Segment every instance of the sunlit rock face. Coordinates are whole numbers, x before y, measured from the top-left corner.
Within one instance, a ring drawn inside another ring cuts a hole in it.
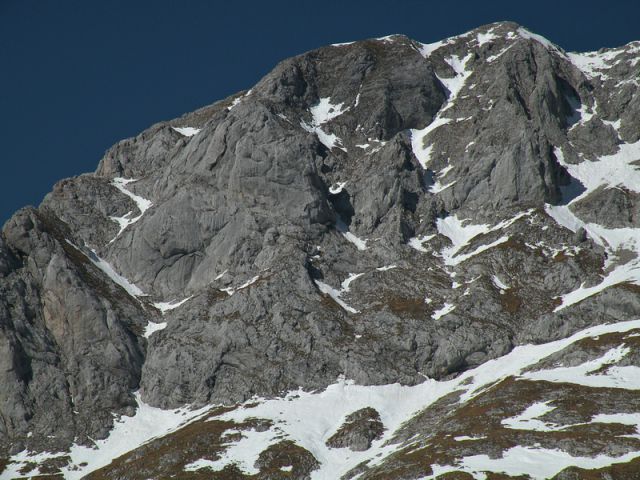
[[[618,479],[639,469],[640,335],[640,141],[640,43],[589,53],[569,53],[514,23],[496,23],[430,45],[400,35],[326,47],[283,61],[251,89],[147,130],[110,148],[94,173],[60,181],[39,207],[20,210],[4,225],[0,239],[0,445],[0,479],[60,472],[67,478],[304,478],[415,479],[455,473],[463,478],[482,478],[483,471],[536,478],[590,478],[587,469]]]

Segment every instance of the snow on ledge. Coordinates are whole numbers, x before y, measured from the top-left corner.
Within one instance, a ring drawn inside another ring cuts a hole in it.
[[[258,274],[239,286],[234,288],[235,287],[230,287],[222,289],[219,290],[225,292],[230,296],[231,296],[238,291],[239,291],[246,288],[256,282],[260,277]],[[220,277],[225,274],[223,273],[216,278]]]
[[[172,129],[182,135],[187,137],[191,137],[197,134],[202,130],[197,128],[191,127],[171,127]]]
[[[430,251],[424,247],[424,243],[429,241],[435,237],[435,233],[430,235],[425,235],[421,237],[413,237],[409,239],[407,245],[408,245],[416,250],[424,253],[428,253]]]
[[[335,186],[331,186],[329,189],[329,193],[333,194],[337,194],[343,191],[343,190],[345,186],[348,182],[346,181],[344,182],[338,182]]]
[[[355,245],[358,250],[362,251],[367,250],[367,239],[364,240],[358,237],[354,234],[350,232],[348,227],[338,215],[336,223],[336,230],[343,235],[344,238],[354,245]]]
[[[179,307],[192,298],[194,296],[190,296],[180,301],[162,302],[158,302],[153,304],[154,307],[161,311],[164,316],[165,312],[175,309]]]
[[[501,280],[497,275],[493,275],[492,278],[492,282],[497,289],[501,291],[501,293],[504,293],[505,289],[506,290],[511,288]]]
[[[397,268],[397,265],[393,264],[390,265],[379,267],[376,268],[377,271],[381,271],[382,272],[390,270]]]
[[[556,408],[549,405],[550,401],[538,402],[534,403],[528,407],[521,413],[519,415],[502,420],[501,423],[505,428],[520,430],[549,432],[558,431],[563,429],[567,426],[559,426],[539,420],[538,418],[554,410]]]
[[[350,289],[350,284],[355,280],[364,274],[363,273],[355,274],[351,273],[349,277],[342,282],[340,290],[336,289],[325,283],[318,280],[313,280],[316,284],[321,292],[328,295],[345,310],[350,313],[360,313],[360,312],[347,304],[340,298],[343,293],[347,293]]]
[[[433,320],[437,320],[446,315],[454,310],[455,310],[456,306],[452,304],[448,303],[445,303],[442,308],[438,309],[439,310],[434,311],[431,317]]]
[[[145,328],[145,331],[143,335],[145,338],[149,338],[152,334],[158,331],[165,329],[167,325],[167,322],[156,323],[156,322],[149,321],[149,322]]]
[[[308,132],[316,134],[320,142],[326,146],[330,150],[336,147],[347,153],[347,149],[341,146],[342,140],[334,134],[330,134],[324,131],[321,126],[348,111],[350,107],[343,109],[344,103],[336,104],[332,104],[329,97],[319,98],[319,103],[309,108],[312,119],[311,124],[307,124],[304,120],[300,122],[301,127]]]
[[[455,215],[437,219],[436,225],[438,233],[446,237],[451,241],[452,245],[443,249],[441,253],[444,259],[446,265],[457,265],[485,251],[509,240],[509,236],[505,235],[494,241],[489,244],[481,245],[472,252],[460,255],[457,254],[479,235],[497,231],[507,228],[517,221],[526,216],[532,214],[534,210],[517,213],[514,217],[504,220],[493,226],[485,224],[472,224],[466,219],[461,220]]]
[[[91,254],[87,254],[84,250],[78,247],[67,239],[67,243],[88,258],[95,266],[101,270],[115,283],[122,287],[130,295],[135,298],[141,296],[147,296],[141,289],[124,277],[117,273],[111,265],[106,261],[98,256],[95,250],[90,249]]]
[[[109,243],[114,242],[128,226],[133,224],[140,220],[146,211],[153,205],[151,201],[135,194],[126,188],[126,185],[137,181],[137,179],[129,179],[117,177],[112,180],[111,184],[124,194],[133,200],[137,207],[140,213],[136,218],[130,218],[133,212],[130,211],[121,217],[110,217],[110,219],[119,225],[120,229],[114,238]]]

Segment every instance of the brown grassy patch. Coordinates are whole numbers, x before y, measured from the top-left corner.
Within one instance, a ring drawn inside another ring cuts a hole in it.
[[[514,239],[511,235],[508,240],[493,247],[502,250],[514,250],[529,254],[532,252],[530,248],[525,245],[525,243],[518,239]],[[537,249],[532,251],[540,256],[543,256],[542,251]]]
[[[307,478],[310,473],[319,467],[319,463],[311,453],[289,440],[285,440],[270,446],[259,455],[256,465],[261,471],[256,477],[259,479],[266,478],[276,478],[280,479],[293,478]],[[283,471],[282,467],[291,467],[291,471]]]
[[[385,460],[383,464],[375,467],[367,472],[365,475],[368,480],[410,479],[418,478],[429,475],[433,473],[431,466],[434,462],[431,456],[428,448],[407,448],[393,454]]]
[[[640,296],[640,285],[638,285],[628,282],[624,282],[617,285],[616,286],[616,287],[621,288],[628,291],[632,293],[639,294]]]
[[[31,472],[38,466],[37,463],[33,462],[26,462],[18,471],[20,474],[25,475],[29,474]]]
[[[590,271],[601,274],[603,273],[604,262],[602,257],[598,256],[591,252],[586,250],[580,250],[574,257],[581,268],[586,271]]]
[[[611,389],[594,389],[578,385],[525,380],[509,377],[462,405],[443,399],[430,406],[428,410],[435,409],[441,414],[429,417],[426,413],[416,417],[419,426],[405,426],[404,438],[410,438],[412,433],[421,433],[420,445],[412,445],[392,454],[381,464],[368,471],[366,475],[367,479],[384,480],[392,478],[412,479],[431,474],[431,464],[455,465],[457,460],[464,456],[483,454],[495,456],[515,446],[533,446],[538,444],[543,448],[556,448],[560,445],[574,445],[582,449],[586,447],[595,455],[614,443],[629,451],[639,450],[640,441],[620,436],[634,433],[635,426],[616,424],[592,424],[569,426],[560,431],[544,432],[509,429],[500,424],[502,420],[519,414],[535,402],[551,400],[555,410],[539,419],[555,422],[566,418],[568,424],[587,422],[596,414],[619,408],[623,411],[636,411],[640,406],[640,392]],[[471,441],[455,441],[455,437],[463,435],[483,438]],[[487,478],[493,479],[514,478],[495,474]]]
[[[193,479],[204,478],[199,472],[184,472],[184,467],[188,464],[199,459],[216,460],[226,448],[225,444],[230,441],[236,441],[240,439],[240,433],[224,436],[228,430],[244,430],[263,427],[255,421],[248,421],[238,424],[233,422],[216,420],[216,416],[224,412],[224,408],[210,414],[205,418],[192,423],[167,436],[156,439],[116,459],[109,465],[88,475],[87,479],[94,480],[126,478],[130,480],[144,480],[148,478],[167,478],[177,475],[181,478]],[[205,478],[211,478],[210,474]]]
[[[474,477],[472,475],[465,472],[450,472],[438,476],[436,480],[473,480]]]
[[[561,251],[557,253],[552,258],[554,262],[561,263],[567,260],[568,260],[569,256],[563,251]]]
[[[519,311],[522,304],[522,300],[518,294],[517,288],[512,287],[504,291],[500,296],[501,305],[505,311],[511,314],[515,314]]]
[[[331,296],[327,294],[321,293],[320,296],[320,301],[323,307],[336,311],[340,311],[342,308]]]
[[[423,319],[428,317],[428,311],[423,298],[409,298],[397,296],[389,296],[384,299],[386,304],[393,313],[399,317],[403,317],[407,316],[416,319]]]
[[[638,331],[636,330],[625,332],[612,332],[603,334],[596,337],[590,337],[582,339],[576,342],[574,346],[582,350],[595,354],[601,354],[608,350],[619,346],[623,344],[633,349],[640,349],[640,336],[625,338],[628,335]]]
[[[169,435],[154,440],[116,459],[109,465],[87,476],[87,480],[119,479],[136,480],[176,478],[194,480],[228,480],[306,478],[311,471],[318,467],[318,463],[311,453],[291,441],[285,440],[268,447],[259,455],[256,465],[261,471],[256,475],[246,475],[234,465],[227,465],[223,470],[215,472],[205,468],[192,472],[184,471],[185,466],[199,459],[217,460],[226,449],[228,443],[239,441],[242,437],[242,431],[251,430],[263,431],[273,426],[270,420],[250,418],[241,423],[218,420],[218,416],[234,407],[222,407],[210,413],[204,418],[190,424]],[[281,470],[282,467],[292,467],[290,472]],[[230,430],[237,431],[232,433],[226,433]]]
[[[631,480],[640,480],[640,457],[629,462],[611,465],[611,466],[593,470],[587,470],[577,467],[570,467],[553,477],[553,480],[559,480],[561,473],[563,479],[588,480],[604,480],[608,479]]]

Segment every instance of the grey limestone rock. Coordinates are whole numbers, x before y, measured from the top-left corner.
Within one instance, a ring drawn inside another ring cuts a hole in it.
[[[384,430],[384,426],[381,421],[379,413],[371,407],[367,407],[356,411],[347,416],[343,425],[327,440],[326,444],[332,448],[348,448],[354,451],[363,451],[369,449],[372,441],[380,438]]]
[[[639,93],[629,63],[631,49],[623,47],[604,77],[585,72],[562,49],[525,34],[516,24],[500,22],[430,46],[399,36],[321,48],[281,62],[251,89],[176,119],[160,123],[108,150],[95,172],[59,182],[39,207],[20,210],[4,225],[0,240],[0,452],[63,447],[107,436],[115,415],[133,413],[137,391],[142,401],[161,407],[239,402],[253,397],[278,395],[296,388],[322,389],[343,375],[361,384],[419,384],[425,377],[449,378],[510,351],[517,344],[556,340],[586,326],[637,317],[640,308],[636,286],[626,281],[558,311],[564,295],[581,287],[598,285],[614,266],[634,258],[635,252],[613,252],[586,227],[569,229],[552,218],[552,211],[586,190],[569,174],[574,165],[595,161],[638,139]],[[578,199],[569,209],[584,222],[608,228],[637,228],[637,192],[604,186]],[[370,425],[335,442],[358,450],[371,444],[379,425],[372,416]],[[149,322],[167,326],[145,336]],[[121,231],[115,217],[130,222]],[[165,303],[181,305],[161,312]],[[492,41],[478,39],[492,31]]]

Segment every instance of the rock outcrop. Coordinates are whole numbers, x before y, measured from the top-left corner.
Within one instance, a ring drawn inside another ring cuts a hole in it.
[[[278,397],[295,390],[321,391],[343,376],[359,385],[420,385],[428,378],[446,382],[511,352],[518,345],[553,342],[591,326],[635,320],[640,316],[640,175],[640,103],[637,43],[606,51],[574,55],[508,21],[483,27],[429,46],[400,35],[326,47],[284,61],[250,90],[151,128],[110,148],[94,173],[60,181],[39,207],[20,210],[3,226],[0,242],[0,459],[23,451],[66,451],[72,445],[90,445],[108,436],[116,418],[127,418],[143,406],[167,409],[241,403],[256,397]],[[456,455],[479,455],[486,450],[446,449],[448,431],[468,430],[493,439],[447,397],[397,430],[389,429],[384,417],[348,418],[355,430],[318,438],[319,444],[361,453],[377,442],[408,442],[415,434],[439,439],[423,454],[433,462],[456,462]],[[309,448],[281,435],[255,463],[263,478],[306,478],[325,461]],[[375,466],[360,465],[352,474],[368,472],[363,478],[414,478],[422,468],[409,444]],[[512,390],[525,383],[514,380],[499,399],[505,406],[488,426],[517,413]],[[531,439],[511,438],[489,444],[490,456]],[[573,456],[597,455],[594,449],[566,440]],[[625,442],[611,446],[609,454],[624,455],[639,447]],[[297,455],[304,460],[293,477],[288,461]],[[465,418],[434,417],[448,409]],[[481,397],[475,411],[488,412]],[[365,404],[350,412],[373,410]]]

